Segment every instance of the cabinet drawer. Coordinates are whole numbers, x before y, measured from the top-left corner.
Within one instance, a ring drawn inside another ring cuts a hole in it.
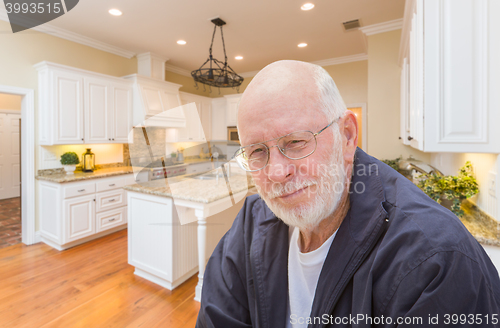
[[[69,198],[77,196],[87,195],[90,194],[95,193],[96,189],[96,185],[95,182],[91,182],[93,183],[78,183],[77,185],[73,186],[69,186],[64,189],[64,199]]]
[[[116,178],[110,179],[106,179],[105,181],[101,181],[96,183],[96,192],[101,192],[116,189],[118,189],[130,184],[133,184],[133,174],[128,174]]]
[[[107,210],[127,205],[127,201],[126,192],[122,189],[117,189],[119,190],[114,190],[106,192],[96,193],[96,213]]]
[[[127,206],[118,208],[96,214],[96,231],[99,232],[127,223]]]
[[[205,173],[212,170],[212,163],[210,162],[206,162],[204,163],[192,164],[188,165],[186,172],[187,174],[194,173]]]

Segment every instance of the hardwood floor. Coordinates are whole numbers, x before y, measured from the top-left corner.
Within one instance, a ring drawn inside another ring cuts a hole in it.
[[[199,305],[193,298],[197,281],[197,274],[174,290],[170,291],[133,274],[133,267],[127,263],[127,229],[61,252],[41,243],[30,246],[20,244],[0,249],[0,327],[122,327],[153,327],[186,328],[195,326]]]

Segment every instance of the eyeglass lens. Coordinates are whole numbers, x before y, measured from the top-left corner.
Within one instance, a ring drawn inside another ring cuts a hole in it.
[[[310,155],[316,150],[316,139],[313,133],[308,131],[300,131],[298,132],[294,132],[279,139],[277,145],[283,155],[291,159],[300,159]],[[248,171],[255,171],[261,169],[267,165],[269,158],[269,148],[264,144],[257,144],[243,147],[237,152],[235,157],[242,168]]]

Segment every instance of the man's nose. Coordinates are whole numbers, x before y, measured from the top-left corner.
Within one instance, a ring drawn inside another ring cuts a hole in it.
[[[281,183],[285,182],[291,178],[295,172],[295,166],[292,164],[290,159],[283,155],[277,147],[271,147],[269,155],[269,161],[266,170],[267,176],[270,180],[274,182]]]

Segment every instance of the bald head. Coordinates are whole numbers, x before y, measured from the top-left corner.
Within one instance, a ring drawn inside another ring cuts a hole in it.
[[[346,107],[332,78],[321,66],[299,61],[283,60],[268,65],[255,76],[244,92],[240,102],[238,114],[238,128],[243,121],[248,121],[257,116],[272,114],[268,111],[280,111],[284,114],[293,114],[290,105],[295,104],[309,108],[316,108],[311,114],[317,116],[326,116],[327,120],[331,119],[335,116],[340,116],[346,111]],[[299,108],[298,115],[301,112]]]

